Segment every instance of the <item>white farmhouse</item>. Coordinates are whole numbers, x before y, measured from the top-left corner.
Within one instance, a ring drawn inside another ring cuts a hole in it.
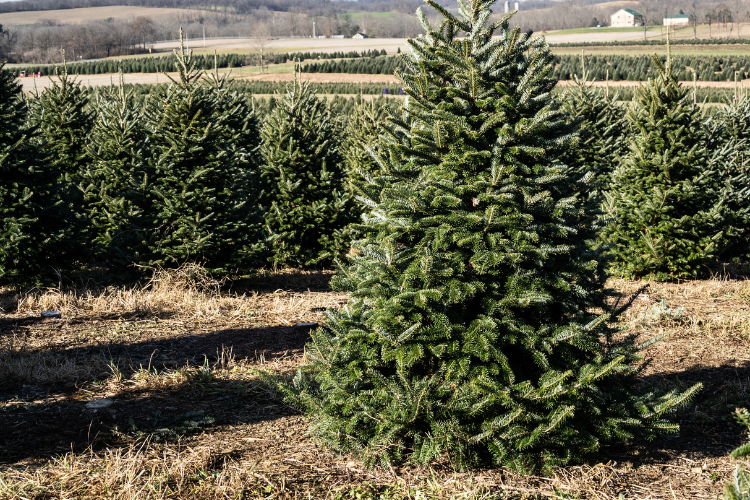
[[[631,9],[622,9],[611,15],[610,27],[630,27],[643,26],[644,20],[643,16],[639,13]]]
[[[354,39],[364,39],[368,38],[368,35],[360,32],[361,33],[357,33],[351,37]]]
[[[663,22],[663,26],[688,25],[691,19],[691,14],[677,14],[675,15],[668,15],[664,17]]]

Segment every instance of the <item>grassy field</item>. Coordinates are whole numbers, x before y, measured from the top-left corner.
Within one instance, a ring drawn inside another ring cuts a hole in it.
[[[549,32],[548,34],[553,36],[577,34],[606,33],[643,33],[643,27],[602,27],[600,28],[581,28],[553,31]],[[661,26],[647,26],[646,29],[647,33],[661,30]]]
[[[736,406],[747,405],[750,394],[750,283],[743,280],[719,279],[677,284],[653,284],[624,316],[621,325],[646,337],[665,332],[670,337],[646,350],[653,360],[644,373],[641,383],[658,388],[686,387],[700,380],[706,387],[680,416],[680,434],[608,449],[594,462],[556,469],[552,478],[522,477],[497,468],[458,472],[443,465],[366,470],[356,457],[333,454],[308,437],[305,417],[284,402],[264,380],[265,375],[290,376],[303,361],[309,328],[299,323],[326,321],[320,308],[340,308],[348,296],[329,291],[330,272],[272,272],[231,285],[233,291],[191,269],[157,274],[147,286],[132,288],[34,290],[27,293],[0,290],[0,499],[82,498],[177,499],[198,498],[402,499],[615,498],[642,499],[717,498],[736,464],[727,454],[743,439],[730,414]],[[632,294],[642,283],[612,280],[609,284],[624,294]],[[61,319],[40,319],[41,311],[61,310]]]
[[[98,7],[37,11],[29,11],[5,13],[0,14],[0,25],[31,25],[47,20],[53,21],[59,24],[78,24],[104,20],[108,18],[118,19],[130,19],[140,16],[144,16],[157,19],[190,13],[204,15],[211,15],[211,12],[193,10],[169,8],[159,8],[128,6],[110,6],[106,7]]]

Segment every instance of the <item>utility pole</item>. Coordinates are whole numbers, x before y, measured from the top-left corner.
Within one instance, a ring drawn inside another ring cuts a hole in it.
[[[314,18],[313,21],[313,38],[316,38],[316,23]]]
[[[206,41],[205,30],[205,26],[203,26],[203,46],[205,49],[206,45]]]

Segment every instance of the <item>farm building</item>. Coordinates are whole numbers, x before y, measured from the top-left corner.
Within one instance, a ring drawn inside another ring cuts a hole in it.
[[[675,15],[668,15],[664,17],[663,22],[663,26],[685,25],[689,24],[691,18],[691,14],[677,14]]]
[[[354,39],[364,39],[368,38],[368,35],[364,33],[358,33],[354,35],[351,37]]]
[[[631,9],[621,9],[610,16],[611,18],[610,27],[630,27],[643,26],[644,20],[643,16],[639,13]]]

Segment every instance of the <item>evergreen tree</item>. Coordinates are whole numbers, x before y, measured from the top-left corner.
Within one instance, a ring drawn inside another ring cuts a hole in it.
[[[720,258],[722,262],[737,261],[747,261],[750,256],[748,241],[750,233],[750,157],[747,152],[750,142],[750,99],[742,97],[728,102],[726,107],[721,108],[709,123],[709,136],[707,149],[710,153],[714,164],[722,166],[721,172],[728,190],[729,190],[725,213],[725,223]]]
[[[40,140],[44,142],[44,148],[53,164],[61,174],[60,183],[70,187],[67,193],[73,203],[79,204],[82,198],[82,194],[78,187],[84,167],[87,161],[85,144],[92,121],[92,116],[88,109],[88,93],[75,78],[68,75],[67,66],[63,63],[61,76],[51,79],[51,84],[30,101],[32,126],[39,131]]]
[[[181,43],[179,52],[175,51],[178,77],[167,86],[159,87],[149,100],[145,112],[150,154],[150,167],[154,173],[154,219],[149,241],[151,265],[172,266],[188,261],[203,263],[211,270],[225,272],[233,266],[251,266],[252,249],[258,245],[260,222],[257,181],[250,152],[245,149],[248,132],[255,118],[243,99],[227,91],[223,82],[201,82],[204,72],[197,69],[191,52],[186,53]]]
[[[700,108],[694,103],[690,92],[679,84],[672,74],[669,58],[666,67],[654,56],[652,65],[657,75],[637,90],[634,105],[627,110],[626,119],[632,132],[628,140],[628,150],[614,174],[611,189],[606,195],[605,210],[614,223],[605,228],[604,240],[612,246],[613,264],[616,273],[626,277],[645,277],[660,280],[682,278],[694,278],[704,273],[722,251],[729,191],[722,177],[722,166],[713,161],[707,146],[707,130],[703,122]]]
[[[312,361],[296,376],[293,397],[309,411],[315,432],[323,442],[343,452],[358,452],[368,464],[411,461],[425,464],[446,454],[459,468],[487,461],[527,472],[569,462],[606,444],[678,429],[665,415],[690,397],[699,387],[662,394],[638,389],[635,378],[641,357],[632,337],[617,341],[608,322],[616,312],[606,305],[604,263],[589,244],[595,237],[596,215],[587,213],[577,196],[579,177],[558,159],[576,138],[552,100],[552,57],[545,40],[509,27],[510,15],[489,24],[491,0],[460,0],[458,17],[449,13],[434,0],[426,1],[446,18],[434,29],[420,8],[418,15],[426,34],[410,41],[411,53],[403,55],[405,70],[399,73],[408,96],[401,119],[391,120],[391,126],[405,131],[380,138],[386,174],[377,179],[383,188],[368,220],[372,234],[354,244],[358,252],[334,281],[335,288],[352,292],[346,308],[329,313],[327,327],[314,331],[306,352]]]
[[[607,91],[587,82],[587,74],[584,70],[581,77],[574,76],[575,84],[565,88],[560,97],[563,109],[568,115],[572,124],[579,130],[579,137],[575,147],[564,150],[562,160],[566,164],[579,167],[582,174],[590,171],[593,176],[591,184],[598,192],[609,183],[610,176],[617,163],[617,158],[625,152],[625,140],[624,107],[617,105],[617,95],[610,97]]]
[[[294,83],[287,86],[286,93],[277,97],[275,107],[267,117],[261,129],[262,174],[264,182],[263,206],[266,207],[265,224],[269,238],[270,260],[276,266],[310,267],[328,265],[349,250],[351,238],[347,226],[356,216],[351,196],[347,191],[340,146],[341,131],[325,103],[317,97],[309,82],[300,83],[296,78]]]
[[[729,484],[725,485],[725,491],[724,496],[725,500],[750,500],[750,474],[740,466],[738,465]],[[736,409],[736,417],[738,421],[748,432],[748,438],[750,438],[750,412],[746,409]],[[731,457],[736,458],[741,458],[750,456],[750,442],[746,442],[732,452]]]
[[[348,113],[349,118],[344,133],[344,139],[341,147],[349,191],[355,197],[367,194],[371,180],[379,174],[380,167],[374,158],[382,151],[371,150],[373,146],[377,147],[375,140],[380,131],[380,126],[387,114],[385,108],[376,106],[373,101],[360,100],[352,111]]]
[[[0,180],[0,270],[0,281],[24,281],[40,278],[44,266],[57,266],[60,262],[59,245],[65,225],[61,204],[55,186],[59,175],[54,165],[45,164],[45,159],[33,142],[35,138],[33,130],[26,126],[27,109],[20,86],[11,72],[4,70],[4,65],[0,63]]]
[[[153,190],[154,172],[147,160],[149,156],[141,106],[135,99],[133,89],[125,91],[121,80],[119,88],[112,87],[98,92],[94,100],[95,118],[87,145],[89,164],[83,175],[82,183],[88,216],[91,224],[91,242],[100,246],[98,253],[110,267],[122,267],[141,262],[148,254],[147,240],[152,226],[154,195]]]
[[[72,270],[73,264],[89,258],[91,247],[85,243],[90,237],[88,233],[89,224],[83,206],[83,194],[80,184],[87,161],[85,146],[92,119],[88,106],[89,100],[88,92],[76,79],[68,74],[63,52],[63,65],[61,74],[51,79],[51,85],[29,100],[29,115],[30,127],[38,132],[34,140],[35,145],[46,154],[47,160],[59,175],[56,181],[56,198],[61,201],[60,207],[64,209],[65,219],[62,225],[65,233],[56,241],[59,257],[57,264],[60,268]]]

